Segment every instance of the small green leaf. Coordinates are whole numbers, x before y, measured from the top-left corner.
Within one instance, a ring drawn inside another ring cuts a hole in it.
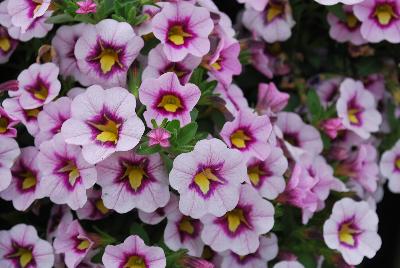
[[[192,141],[196,134],[198,127],[197,123],[196,122],[192,122],[179,130],[178,135],[178,141],[179,145],[185,145]]]
[[[175,132],[179,131],[180,127],[180,121],[176,120],[175,120],[168,122],[165,128],[170,132],[172,133]]]
[[[61,14],[53,16],[52,16],[47,19],[46,22],[46,23],[55,24],[62,24],[75,21],[74,20],[74,19],[71,15],[67,14]]]
[[[137,147],[136,152],[140,155],[149,155],[157,153],[161,151],[161,147],[158,145],[152,146],[148,146],[147,142],[143,142]]]
[[[318,94],[313,89],[309,91],[307,95],[307,106],[311,114],[312,120],[312,122],[314,125],[320,121],[323,115],[324,111],[323,105],[322,107]]]
[[[131,225],[130,230],[130,234],[133,235],[137,235],[146,243],[144,244],[149,244],[150,242],[150,240],[149,236],[146,231],[142,225],[136,222],[135,222]]]
[[[202,83],[204,74],[205,73],[205,69],[201,67],[197,67],[199,68],[196,68],[192,75],[190,79],[190,82],[194,84],[199,85]]]

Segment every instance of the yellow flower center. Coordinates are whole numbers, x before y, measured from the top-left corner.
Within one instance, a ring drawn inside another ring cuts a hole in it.
[[[141,185],[142,185],[143,181],[147,175],[143,168],[143,167],[136,165],[125,165],[126,168],[123,177],[122,176],[123,179],[127,177],[129,179],[129,183],[132,189],[136,191],[138,190]]]
[[[164,95],[162,98],[161,102],[159,103],[157,107],[162,107],[166,111],[171,113],[175,113],[178,109],[184,108],[183,107],[179,98],[173,95]]]
[[[393,19],[398,18],[398,15],[394,12],[393,7],[389,4],[380,4],[376,7],[374,15],[377,19],[380,24],[383,25],[388,25],[392,20]]]
[[[24,190],[28,190],[36,186],[37,182],[37,180],[35,176],[32,172],[28,171],[22,174],[23,181],[22,182],[22,189]]]
[[[342,243],[352,246],[354,246],[356,242],[355,237],[356,234],[358,234],[358,231],[352,228],[350,223],[345,223],[341,225],[339,232],[339,241]]]
[[[88,123],[95,128],[101,132],[96,136],[96,139],[102,142],[113,142],[116,144],[118,141],[120,124],[118,124],[114,121],[104,116],[106,120],[106,123],[102,124],[98,124],[91,122]]]
[[[177,78],[182,78],[185,74],[187,72],[179,70],[174,62],[169,68],[167,68],[166,72],[173,72],[179,77]]]
[[[147,268],[147,266],[143,258],[138,256],[131,256],[128,260],[126,264],[122,267],[125,268]]]
[[[217,61],[213,63],[210,65],[214,70],[218,71],[222,69],[221,62],[222,61],[218,60]]]
[[[104,203],[102,199],[100,199],[96,201],[95,204],[95,205],[97,209],[98,210],[104,215],[108,213],[109,211],[109,209],[105,207]]]
[[[243,130],[237,130],[231,135],[230,139],[232,144],[237,148],[242,149],[246,148],[246,142],[251,141],[251,137],[247,136]]]
[[[10,51],[11,47],[11,41],[6,37],[0,37],[0,49],[4,52],[6,53]]]
[[[111,71],[113,67],[117,64],[120,68],[124,68],[119,58],[119,54],[122,50],[116,50],[112,48],[105,48],[101,40],[99,43],[101,50],[100,54],[98,55],[94,58],[91,60],[99,60],[101,69],[104,75]]]
[[[47,87],[42,81],[38,81],[38,84],[34,87],[28,88],[28,91],[32,93],[34,97],[38,99],[43,101],[44,99],[45,101],[49,94],[49,91]]]
[[[183,45],[185,42],[185,38],[190,37],[192,37],[193,36],[189,33],[185,32],[182,26],[177,25],[172,27],[171,28],[168,33],[168,39],[174,44],[180,46],[178,45]]]
[[[7,118],[3,117],[1,117],[0,120],[0,134],[3,134],[7,132],[9,122]]]
[[[179,225],[179,230],[188,234],[191,235],[193,234],[195,230],[194,226],[188,217],[185,216],[180,222]]]
[[[253,186],[257,186],[259,185],[261,176],[265,175],[265,173],[261,170],[259,166],[257,164],[257,166],[249,168],[248,171],[248,176]]]
[[[31,251],[27,249],[23,248],[18,248],[18,251],[15,253],[8,256],[7,258],[18,258],[20,267],[24,268],[28,266],[31,262],[33,259],[33,255]]]
[[[68,172],[69,180],[70,185],[73,186],[75,185],[76,181],[80,176],[79,170],[78,169],[73,161],[68,161],[66,166],[63,167],[59,170],[58,171],[63,173]]]
[[[398,157],[395,162],[396,169],[400,170],[400,157]]]
[[[357,27],[359,21],[358,20],[353,13],[347,13],[346,16],[346,26],[347,24],[348,28],[353,29]]]
[[[356,108],[353,108],[348,110],[348,119],[350,123],[354,125],[358,125],[360,122],[359,118],[358,117],[359,112],[360,114],[360,110]]]
[[[284,5],[275,3],[271,3],[268,7],[267,9],[266,16],[267,22],[270,22],[276,18],[284,14]]]
[[[37,107],[36,109],[31,109],[25,110],[25,113],[27,117],[32,118],[37,118],[40,111]]]
[[[217,176],[213,174],[211,169],[209,168],[206,169],[196,175],[194,179],[194,182],[199,188],[203,194],[207,194],[210,190],[210,185],[212,181],[214,182],[223,183]]]
[[[244,214],[243,210],[239,208],[235,208],[235,209],[226,213],[225,216],[224,216],[227,221],[228,225],[228,229],[233,233],[237,231],[239,227],[243,224],[250,228],[250,226],[245,217]]]
[[[90,241],[86,239],[82,239],[81,241],[80,239],[80,243],[77,245],[77,249],[80,250],[85,250],[89,248],[90,246]]]

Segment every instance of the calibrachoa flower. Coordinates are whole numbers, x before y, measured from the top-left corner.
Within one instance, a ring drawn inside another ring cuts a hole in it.
[[[38,119],[39,131],[35,137],[35,145],[39,146],[42,142],[50,140],[50,139],[61,131],[62,124],[68,119],[70,118],[71,99],[67,97],[62,97],[58,99],[45,105],[44,106],[42,111],[38,115]]]
[[[35,228],[32,226],[23,224],[19,224],[6,231],[0,231],[0,267],[15,268],[49,268],[53,267],[54,261],[54,256],[53,249],[49,242],[40,239]]]
[[[366,139],[370,137],[370,133],[378,131],[382,120],[381,114],[377,111],[375,99],[371,93],[365,89],[362,83],[349,78],[344,80],[340,86],[340,96],[337,102],[336,107],[338,115],[342,120],[343,126],[354,132],[362,138]]]
[[[167,246],[171,249],[175,251],[183,248],[188,250],[188,254],[192,256],[200,257],[202,255],[204,244],[200,236],[201,231],[203,226],[199,219],[193,219],[180,213],[178,208],[178,204],[176,204],[175,211],[170,211],[167,215],[168,222],[164,232],[164,241]]]
[[[302,264],[295,260],[290,260],[292,261],[282,261],[277,263],[272,267],[275,268],[304,268],[304,266]]]
[[[12,177],[11,170],[10,170],[15,160],[19,155],[20,153],[20,149],[17,143],[14,139],[0,136],[0,177],[0,192],[5,189],[10,185]]]
[[[366,89],[367,90],[372,93],[376,100],[379,101],[383,99],[385,95],[385,79],[383,75],[378,73],[376,73],[368,76],[363,79],[363,83]]]
[[[17,130],[13,127],[15,126],[20,122],[10,117],[4,109],[0,105],[0,136],[7,137],[16,137],[17,135]]]
[[[377,233],[378,225],[378,217],[375,211],[371,210],[367,202],[357,202],[349,198],[345,198],[335,203],[330,217],[325,223],[323,229],[325,242],[329,248],[338,250],[342,255],[346,262],[351,265],[356,265],[360,264],[364,256],[371,258],[375,256],[376,252],[381,246],[381,239]]]
[[[139,90],[139,98],[142,104],[146,105],[147,109],[144,113],[144,117],[148,127],[152,126],[151,120],[154,119],[159,125],[166,118],[170,121],[175,119],[180,121],[181,127],[191,122],[190,113],[199,100],[201,94],[200,90],[195,84],[188,83],[182,87],[176,74],[172,72],[168,72],[155,79],[150,78],[143,81]]]
[[[182,60],[178,62],[173,62],[169,60],[164,53],[162,44],[160,44],[150,51],[148,57],[148,63],[142,74],[142,80],[145,80],[149,78],[158,78],[163,74],[169,72],[174,72],[178,77],[181,84],[185,84],[188,82],[193,71],[201,62],[201,58],[190,55],[188,55]]]
[[[221,136],[227,145],[231,148],[237,149],[248,159],[251,157],[256,157],[263,161],[266,158],[270,150],[268,142],[269,137],[272,131],[272,126],[268,116],[259,116],[255,114],[250,110],[244,110],[240,112],[232,122],[226,122],[220,133]]]
[[[11,184],[4,190],[0,193],[0,197],[8,201],[12,201],[14,208],[20,211],[26,210],[37,198],[37,187],[40,182],[39,172],[40,172],[38,164],[37,159],[38,150],[33,146],[21,149],[21,154],[14,164],[12,168],[11,167],[12,179]]]
[[[328,135],[331,139],[335,139],[337,136],[339,131],[343,130],[345,129],[342,123],[342,119],[338,118],[333,118],[325,120],[321,123],[320,129],[321,128],[324,132],[324,133]]]
[[[364,0],[314,0],[317,2],[324,5],[334,5],[338,3],[342,3],[346,5],[351,5],[359,3],[363,1]]]
[[[102,198],[106,208],[113,209],[119,213],[125,213],[135,208],[148,212],[153,212],[157,209],[166,205],[170,196],[168,185],[168,176],[160,156],[156,154],[147,156],[141,156],[136,154],[132,151],[115,153],[97,165],[98,173],[98,183],[102,188]]]
[[[168,59],[175,62],[183,60],[188,54],[198,57],[201,57],[208,53],[210,49],[210,43],[208,37],[213,28],[214,24],[210,16],[210,12],[206,8],[198,7],[191,3],[183,1],[175,3],[163,3],[161,12],[154,16],[152,23],[153,32],[156,38],[160,40],[163,45],[163,49]]]
[[[4,100],[2,104],[4,108],[4,109],[7,113],[12,119],[21,121],[26,127],[29,133],[33,136],[37,134],[39,130],[38,121],[38,115],[40,112],[42,108],[41,107],[32,109],[26,109],[22,108],[19,101],[19,97],[14,97],[16,98],[8,98]]]
[[[362,37],[360,29],[361,23],[353,13],[353,6],[347,6],[347,5],[342,7],[345,14],[345,20],[342,20],[336,16],[332,13],[328,13],[327,20],[330,25],[330,29],[329,33],[332,38],[341,43],[346,42],[350,42],[355,45],[362,45],[368,42]]]
[[[127,71],[139,53],[144,44],[143,40],[136,35],[131,25],[125,22],[120,22],[110,19],[106,19],[93,26],[88,26],[76,43],[75,48],[75,55],[80,70],[85,77],[93,82],[91,84],[100,84],[104,86],[126,86]],[[81,79],[80,82],[86,85],[90,85]]]
[[[0,26],[0,64],[8,62],[9,59],[15,50],[17,46],[18,42],[9,36],[9,35],[5,27]],[[0,25],[1,23],[1,16],[0,18]]]
[[[64,122],[61,132],[68,144],[82,145],[82,152],[84,157],[87,162],[94,164],[103,160],[116,151],[127,151],[135,147],[138,143],[144,131],[144,125],[135,113],[136,103],[135,96],[131,94],[126,89],[117,87],[104,90],[101,86],[95,85],[88,88],[85,93],[79,95],[72,101],[71,108],[71,118]]]
[[[243,256],[230,252],[224,254],[224,258],[222,261],[220,268],[236,268],[255,267],[253,268],[261,267],[265,267],[267,262],[274,259],[278,254],[278,241],[276,235],[272,233],[268,234],[270,235],[260,237],[260,245],[256,252]]]
[[[259,193],[263,197],[269,199],[275,199],[278,195],[284,191],[285,187],[285,180],[283,175],[286,171],[288,167],[288,162],[284,155],[282,150],[277,147],[270,146],[269,153],[267,157],[263,161],[256,158],[251,158],[247,163],[247,170],[248,176],[246,182],[252,185]]]
[[[270,202],[260,197],[254,189],[249,185],[245,184],[240,187],[240,196],[239,201],[235,208],[227,212],[222,216],[218,217],[208,214],[201,219],[204,225],[201,235],[203,242],[219,253],[228,249],[241,256],[253,253],[259,248],[260,243],[259,236],[266,233],[271,230],[274,224],[274,208]]]
[[[76,211],[77,215],[80,220],[98,220],[102,219],[111,214],[112,210],[109,209],[104,206],[104,202],[101,198],[102,192],[101,194],[101,190],[96,190],[93,188],[87,191],[87,195],[88,199],[84,206]]]
[[[95,2],[92,0],[85,0],[83,1],[79,1],[76,3],[79,7],[80,8],[76,10],[77,15],[78,14],[85,14],[96,13],[97,6]]]
[[[279,41],[284,41],[288,39],[291,35],[291,29],[295,24],[295,23],[292,17],[291,10],[289,5],[289,1],[283,0],[269,0],[269,1],[265,9],[261,11],[254,10],[253,8],[246,8],[246,9],[243,15],[243,22],[244,26],[254,33],[255,35],[259,36],[269,43],[273,43]]]
[[[268,84],[264,83],[260,83],[258,88],[257,103],[256,109],[258,113],[263,114],[269,115],[273,115],[278,112],[284,109],[287,104],[289,100],[290,95],[279,91],[273,82]]]
[[[380,169],[381,173],[384,177],[388,178],[389,183],[388,184],[389,189],[393,192],[396,193],[400,193],[400,139],[393,147],[393,148],[385,152],[382,156],[380,163]]]
[[[105,268],[126,267],[136,267],[157,268],[166,267],[166,259],[164,253],[162,249],[158,247],[151,247],[147,246],[139,236],[133,235],[125,239],[123,243],[115,246],[109,245],[105,248],[105,252],[102,258],[102,261],[105,267]]]
[[[50,63],[42,64],[35,64],[31,65],[28,69],[21,72],[19,76],[18,75],[19,89],[16,91],[10,91],[9,94],[12,97],[18,96],[20,105],[24,109],[34,109],[42,106],[50,102],[56,98],[60,91],[61,87],[61,83],[57,78],[59,73],[59,69],[56,64]]]
[[[66,229],[58,233],[55,239],[53,244],[56,254],[64,254],[64,261],[68,268],[73,268],[77,267],[82,260],[87,256],[88,252],[93,248],[94,242],[90,238],[85,232],[77,220],[74,220],[68,225]]]
[[[247,110],[249,107],[247,100],[244,96],[243,92],[237,85],[233,84],[226,86],[221,83],[219,83],[215,89],[215,93],[219,94],[221,98],[225,101],[225,109],[234,116],[236,116],[240,110]]]
[[[316,87],[316,91],[320,99],[322,105],[326,108],[337,100],[339,93],[339,89],[340,85],[344,78],[340,77],[333,77],[335,78],[326,79],[321,81],[314,87]]]
[[[166,129],[162,128],[158,128],[151,130],[147,135],[149,138],[149,146],[152,146],[159,145],[164,148],[168,148],[170,145],[169,139],[171,136],[171,135]]]
[[[49,9],[51,4],[51,0],[13,0],[9,2],[7,8],[9,13],[11,17],[11,22],[15,27],[20,27],[22,32],[24,32],[31,27],[31,25],[35,23],[36,18],[43,16]]]
[[[323,144],[319,133],[313,126],[305,124],[302,120],[300,116],[294,113],[290,112],[280,112],[277,116],[276,126],[278,126],[281,132],[278,136],[283,139],[286,147],[293,154],[300,150],[300,153],[306,152],[311,153],[316,155],[322,152],[323,148]]]
[[[361,33],[364,38],[370,42],[375,43],[385,40],[394,43],[400,43],[400,33],[398,29],[400,26],[400,0],[364,0],[353,7],[354,13],[361,22]]]
[[[46,237],[48,241],[52,241],[56,237],[59,232],[64,232],[67,225],[68,226],[73,220],[73,216],[69,207],[65,205],[55,205],[51,208],[50,212],[50,216],[47,224],[46,233]]]
[[[244,160],[239,151],[227,148],[223,142],[217,139],[199,141],[192,152],[181,154],[175,158],[172,169],[169,175],[170,185],[180,193],[179,209],[183,214],[191,217],[197,219],[207,214],[211,214],[219,217],[224,215],[227,211],[231,210],[237,205],[239,198],[240,185],[245,179],[247,175],[247,171]]]
[[[83,207],[87,200],[86,190],[90,188],[95,184],[97,177],[97,173],[95,167],[84,160],[81,147],[76,145],[66,144],[61,134],[57,134],[54,138],[41,144],[37,161],[40,168],[40,182],[38,186],[37,194],[42,197],[50,197],[51,201],[57,204],[66,204],[74,210]]]
[[[167,217],[170,213],[174,213],[178,207],[179,198],[173,193],[170,193],[170,198],[166,206],[161,208],[157,209],[153,212],[148,213],[141,210],[138,211],[138,215],[141,221],[147,224],[154,225],[158,224],[159,223]]]

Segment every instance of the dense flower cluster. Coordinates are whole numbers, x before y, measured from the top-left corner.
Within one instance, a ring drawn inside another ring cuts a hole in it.
[[[0,204],[12,211],[6,215],[8,230],[0,231],[0,267],[29,268],[63,267],[146,268],[181,267],[263,268],[268,266],[277,268],[326,267],[349,267],[360,264],[365,257],[373,258],[381,246],[376,205],[380,201],[386,179],[391,192],[400,193],[400,134],[399,119],[400,87],[398,77],[383,68],[374,72],[341,72],[301,77],[281,45],[295,35],[296,25],[298,1],[280,0],[237,0],[244,7],[235,23],[210,0],[110,1],[3,0],[0,4],[0,63],[17,68],[18,74],[0,84]],[[350,53],[364,56],[373,50],[368,44],[384,41],[400,43],[400,0],[317,0],[308,5],[328,11],[324,18],[329,26],[329,36],[338,42],[348,44]],[[253,72],[259,92],[244,90],[240,86],[255,83],[244,77]],[[26,59],[19,63],[18,53],[27,53]],[[304,60],[298,53],[293,60]]]

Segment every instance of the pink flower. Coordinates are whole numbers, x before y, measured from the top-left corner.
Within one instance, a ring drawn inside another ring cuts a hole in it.
[[[168,131],[163,128],[158,128],[151,130],[147,135],[149,138],[149,146],[159,145],[164,148],[168,148],[170,145],[169,139],[171,136],[171,135]]]
[[[37,191],[38,187],[37,187],[40,182],[39,172],[40,172],[38,164],[37,159],[38,150],[34,147],[26,147],[21,150],[21,154],[14,164],[11,169],[12,179],[11,184],[4,190],[0,193],[0,197],[8,201],[12,201],[13,205],[16,210],[23,211],[29,208],[30,205],[38,198]]]
[[[204,225],[201,237],[205,244],[210,246],[214,250],[218,252],[224,251],[228,249],[241,256],[253,253],[259,248],[260,243],[259,236],[271,230],[274,224],[274,207],[269,201],[262,199],[250,185],[245,184],[240,186],[240,196],[239,201],[235,208],[226,212],[225,215],[218,217],[209,214],[200,219]]]
[[[55,239],[53,244],[56,254],[64,254],[64,260],[67,267],[77,267],[80,263],[86,256],[93,247],[94,243],[85,232],[77,220],[73,220],[66,228],[66,229],[58,233]]]
[[[269,0],[238,0],[239,3],[244,3],[249,6],[258,11],[263,11],[267,5],[267,4]]]
[[[316,91],[320,99],[322,105],[326,108],[333,103],[336,102],[339,94],[339,89],[340,85],[344,78],[340,77],[335,77],[333,78],[332,78],[320,81],[315,87],[316,87]]]
[[[355,45],[361,45],[367,43],[368,41],[364,39],[361,33],[360,29],[361,23],[353,13],[353,6],[343,6],[343,10],[346,17],[344,21],[337,17],[332,13],[328,13],[327,20],[330,25],[330,29],[329,33],[331,38],[341,43],[345,42],[349,42]]]
[[[156,209],[154,212],[147,213],[142,210],[138,210],[138,215],[141,221],[147,224],[152,225],[156,225],[160,223],[163,220],[171,213],[173,213],[178,207],[179,198],[172,192],[170,194],[170,198],[166,206],[161,208]]]
[[[208,53],[210,49],[210,43],[208,37],[214,27],[214,23],[210,17],[210,13],[206,8],[198,7],[191,3],[187,2],[179,2],[175,3],[163,3],[161,12],[154,16],[152,23],[153,32],[156,38],[160,40],[163,45],[163,49],[168,59],[175,62],[183,60],[188,54],[198,57],[201,57]]]
[[[258,249],[253,253],[248,254],[243,256],[230,252],[222,253],[224,256],[220,268],[234,268],[257,267],[263,267],[267,264],[265,263],[272,260],[278,255],[278,241],[277,237],[274,233],[270,233],[265,236],[260,236],[260,245]]]
[[[80,8],[76,10],[77,15],[78,14],[85,14],[96,13],[97,6],[95,2],[92,0],[86,0],[84,1],[79,1],[76,3],[79,7]]]
[[[5,137],[16,137],[17,135],[17,130],[13,127],[16,126],[19,122],[19,121],[14,119],[8,115],[8,114],[0,105],[0,136]]]
[[[371,210],[366,202],[356,202],[353,200],[348,198],[344,198],[334,204],[331,216],[325,223],[323,227],[324,237],[325,242],[329,248],[337,250],[341,253],[345,261],[351,265],[356,265],[360,264],[364,256],[370,258],[374,257],[377,251],[382,245],[381,239],[377,233],[378,225],[378,217],[375,211]]]
[[[68,226],[73,220],[73,216],[69,207],[65,205],[55,205],[51,208],[50,212],[50,216],[47,225],[46,233],[46,237],[48,241],[52,241],[58,234],[60,232],[64,232],[67,225]]]
[[[321,124],[321,128],[331,139],[335,139],[337,136],[339,131],[343,130],[345,129],[342,123],[342,119],[338,118],[333,118],[325,120]]]
[[[18,91],[10,91],[9,94],[12,97],[18,96],[20,105],[24,109],[34,109],[42,106],[50,102],[56,98],[59,93],[61,88],[61,84],[57,77],[59,73],[59,68],[55,64],[51,63],[47,63],[42,65],[35,63],[26,70],[22,71],[18,77],[19,87]]]
[[[19,43],[8,35],[7,29],[1,26],[0,27],[0,64],[8,62],[9,59],[15,50],[18,44]],[[0,18],[0,26],[1,24],[1,16]]]
[[[35,137],[35,145],[38,146],[45,141],[49,140],[57,134],[60,133],[62,125],[66,120],[70,118],[71,99],[67,97],[62,97],[43,106],[43,110],[38,114],[38,121],[39,131]]]
[[[247,170],[242,156],[239,151],[227,148],[223,142],[217,139],[199,141],[192,152],[178,155],[173,162],[173,167],[169,175],[169,179],[171,187],[178,191],[180,195],[179,209],[183,214],[191,217],[197,219],[207,214],[211,214],[218,217],[224,215],[227,211],[231,210],[237,205],[239,198],[240,185],[247,176]]]
[[[216,268],[213,264],[209,262],[204,259],[196,257],[188,256],[184,256],[179,262],[179,264],[186,268]]]
[[[139,236],[133,235],[125,239],[123,243],[115,246],[109,245],[105,248],[105,252],[102,258],[103,263],[105,268],[126,267],[132,267],[136,266],[150,268],[160,268],[166,266],[166,260],[165,255],[162,249],[158,247],[152,247],[146,246],[142,239]]]
[[[11,23],[15,26],[21,28],[22,33],[26,31],[35,23],[36,19],[43,16],[46,12],[51,14],[51,12],[47,12],[51,4],[51,0],[13,0],[8,2],[7,9],[11,17]]]
[[[230,113],[234,116],[236,116],[239,112],[239,111],[248,109],[249,107],[247,100],[244,96],[243,92],[237,85],[233,84],[226,86],[221,83],[219,83],[215,89],[215,93],[219,94],[221,98],[225,101],[225,107],[229,113]]]
[[[21,121],[26,127],[29,133],[33,136],[37,134],[39,130],[38,121],[38,115],[40,112],[42,108],[41,107],[32,109],[26,109],[22,108],[19,101],[19,97],[14,97],[16,98],[8,98],[4,100],[2,104],[4,108],[4,109],[7,113],[12,119]]]
[[[268,116],[259,116],[255,114],[250,110],[244,110],[239,112],[237,116],[233,121],[225,123],[220,133],[221,136],[228,146],[228,147],[237,149],[248,159],[251,157],[256,157],[261,160],[263,160],[268,156],[270,149],[268,143],[268,139],[272,131],[272,126]]]
[[[255,35],[260,37],[269,43],[273,43],[279,41],[286,41],[291,35],[291,28],[296,24],[293,20],[288,0],[287,1],[269,0],[269,1],[265,9],[260,11],[255,10],[252,8],[246,8],[242,20],[245,27],[254,33]]]
[[[398,29],[400,26],[400,0],[365,0],[363,1],[357,1],[361,3],[355,5],[353,9],[356,16],[361,22],[361,35],[367,40],[372,43],[380,42],[386,40],[392,43],[400,43],[400,33]]]
[[[190,55],[188,55],[182,60],[178,62],[173,62],[169,60],[164,53],[162,44],[160,44],[150,51],[148,57],[148,64],[144,70],[142,76],[142,81],[151,78],[159,78],[163,74],[170,72],[174,72],[179,79],[180,83],[184,85],[188,82],[193,71],[201,62],[201,58]]]
[[[83,159],[92,164],[98,163],[117,151],[127,151],[132,149],[138,144],[141,137],[144,132],[144,125],[135,113],[136,103],[135,97],[131,94],[126,89],[117,87],[104,90],[101,86],[95,85],[88,88],[85,93],[79,95],[72,101],[71,108],[71,118],[64,122],[61,129],[61,132],[67,143],[82,146]]]
[[[372,93],[376,100],[379,101],[383,99],[384,97],[386,88],[385,87],[385,79],[383,75],[378,73],[376,74],[372,74],[363,79],[363,83],[365,87],[365,89]]]
[[[136,58],[144,44],[143,40],[136,35],[131,25],[125,22],[120,22],[110,19],[105,19],[95,25],[87,26],[81,36],[76,43],[74,52],[80,70],[84,78],[79,81],[86,86],[94,84],[99,84],[106,87],[119,86],[126,87],[127,72],[130,66]],[[114,29],[111,31],[108,29]]]
[[[382,156],[380,163],[380,168],[381,174],[389,180],[389,184],[388,185],[390,190],[395,193],[400,193],[400,140],[398,140],[394,146],[393,147],[393,148],[385,152]]]
[[[261,41],[254,41],[249,44],[249,47],[251,55],[251,63],[254,68],[262,74],[270,79],[273,78],[275,69],[274,66],[273,61],[274,63],[274,58],[270,54],[265,52],[265,43]]]
[[[284,155],[282,150],[277,147],[270,146],[269,153],[267,157],[263,161],[252,157],[247,163],[247,171],[248,175],[246,179],[246,182],[254,187],[262,197],[266,198],[271,200],[276,198],[279,194],[283,192],[286,184],[283,176],[286,171],[288,167],[288,162]]]
[[[36,230],[33,226],[22,224],[14,225],[9,231],[0,231],[0,267],[32,267],[49,268],[53,267],[54,261],[54,255],[52,246],[46,241],[39,238]]]
[[[342,119],[342,122],[345,128],[354,132],[362,138],[365,139],[369,138],[371,132],[377,132],[382,121],[382,117],[376,108],[376,102],[372,94],[366,90],[361,82],[349,78],[344,80],[340,86],[340,96],[336,105],[338,117]]]
[[[0,152],[0,192],[7,188],[10,184],[12,179],[11,168],[13,164],[16,159],[20,154],[20,149],[17,143],[14,139],[0,136],[0,145],[1,143]]]
[[[79,220],[98,220],[102,219],[106,217],[112,213],[112,210],[109,209],[105,207],[104,202],[101,198],[102,192],[101,194],[101,190],[96,190],[94,188],[87,190],[87,195],[88,199],[84,206],[76,211]]]
[[[97,165],[98,173],[98,183],[102,188],[102,197],[105,206],[109,209],[113,209],[119,213],[125,213],[135,208],[148,212],[154,212],[157,208],[164,207],[168,202],[170,195],[168,185],[168,177],[161,158],[158,154],[143,156],[137,155],[132,151],[127,152],[121,152],[114,154]]]
[[[282,261],[277,263],[272,267],[275,268],[304,268],[304,266],[299,262],[295,260],[291,260],[289,261]]]
[[[171,121],[175,119],[180,121],[181,127],[191,122],[190,113],[199,100],[201,94],[200,90],[196,85],[189,83],[183,86],[181,85],[177,76],[175,73],[170,72],[162,75],[156,79],[147,79],[143,81],[139,91],[139,100],[145,105],[147,109],[144,113],[144,117],[148,127],[152,127],[151,119],[154,119],[160,125],[165,118]]]
[[[66,144],[61,134],[57,134],[54,138],[41,144],[37,162],[40,167],[40,182],[38,186],[38,195],[42,197],[50,197],[51,201],[57,204],[66,204],[74,210],[83,207],[87,200],[86,191],[94,185],[97,179],[97,173],[95,167],[85,161],[81,153],[82,149],[76,145]]]
[[[363,1],[364,0],[314,0],[317,2],[324,5],[334,5],[338,3],[342,3],[346,5],[351,5],[359,3]]]
[[[279,112],[284,109],[288,102],[290,97],[290,95],[286,93],[279,91],[273,82],[268,84],[262,83],[259,84],[256,110],[261,114],[271,115],[275,113]]]

